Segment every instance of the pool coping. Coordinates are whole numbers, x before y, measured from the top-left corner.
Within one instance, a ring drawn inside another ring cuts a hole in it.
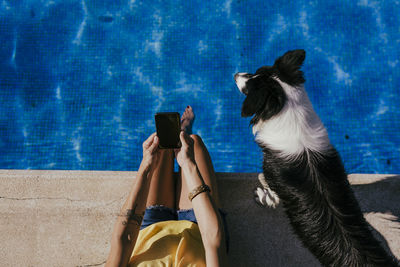
[[[109,249],[110,239],[115,216],[122,204],[137,172],[106,171],[0,170],[0,236],[0,257],[4,266],[103,266]],[[231,238],[230,262],[235,266],[319,266],[318,262],[302,245],[292,232],[282,208],[270,209],[259,207],[253,200],[253,190],[258,184],[257,173],[216,173],[222,204],[228,212],[228,221]],[[400,259],[400,204],[400,175],[388,174],[350,174],[349,180],[355,192],[367,220],[376,231],[377,237]]]

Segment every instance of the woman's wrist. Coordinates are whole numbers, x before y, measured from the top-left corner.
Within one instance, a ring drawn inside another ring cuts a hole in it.
[[[195,188],[190,192],[189,191],[188,197],[191,202],[196,196],[198,196],[200,194],[208,192],[210,192],[210,189],[208,185],[204,184],[201,185]]]
[[[185,177],[185,180],[189,190],[192,190],[197,187],[203,184],[204,184],[204,182],[199,172],[196,164],[194,163],[188,163],[187,165],[183,166],[182,167],[182,172],[186,175],[182,176]]]
[[[150,172],[151,168],[149,164],[146,164],[146,163],[142,161],[139,167],[138,172],[139,173],[143,175],[145,177],[147,177]]]
[[[195,171],[197,167],[195,163],[192,161],[188,160],[184,162],[181,167],[182,171],[184,171],[188,173]]]

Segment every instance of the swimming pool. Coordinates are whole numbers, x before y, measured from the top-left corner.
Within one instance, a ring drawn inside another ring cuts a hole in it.
[[[197,115],[193,131],[202,136],[211,154],[216,172],[259,172],[262,158],[261,151],[254,142],[248,119],[239,117],[243,98],[233,82],[233,74],[239,71],[253,72],[260,66],[273,64],[276,57],[291,49],[304,48],[307,52],[304,68],[306,82],[305,87],[315,108],[328,130],[331,140],[342,156],[346,169],[350,173],[400,173],[400,113],[399,26],[400,4],[393,1],[274,1],[270,4],[265,1],[153,1],[150,6],[144,1],[119,1],[57,0],[51,1],[3,1],[0,5],[0,152],[0,168],[11,169],[136,170],[140,162],[142,141],[154,131],[154,113],[160,111],[177,111],[181,113],[187,105],[192,105]]]

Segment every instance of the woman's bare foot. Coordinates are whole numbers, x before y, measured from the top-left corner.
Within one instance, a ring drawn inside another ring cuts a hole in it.
[[[191,106],[187,106],[181,118],[181,130],[185,131],[188,135],[192,134],[192,127],[194,122],[195,116],[193,110]]]

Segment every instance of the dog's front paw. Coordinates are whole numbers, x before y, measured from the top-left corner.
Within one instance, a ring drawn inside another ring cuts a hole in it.
[[[279,198],[277,194],[269,188],[262,188],[258,187],[255,191],[255,198],[256,202],[264,206],[269,206],[267,207],[275,208],[279,203]]]

